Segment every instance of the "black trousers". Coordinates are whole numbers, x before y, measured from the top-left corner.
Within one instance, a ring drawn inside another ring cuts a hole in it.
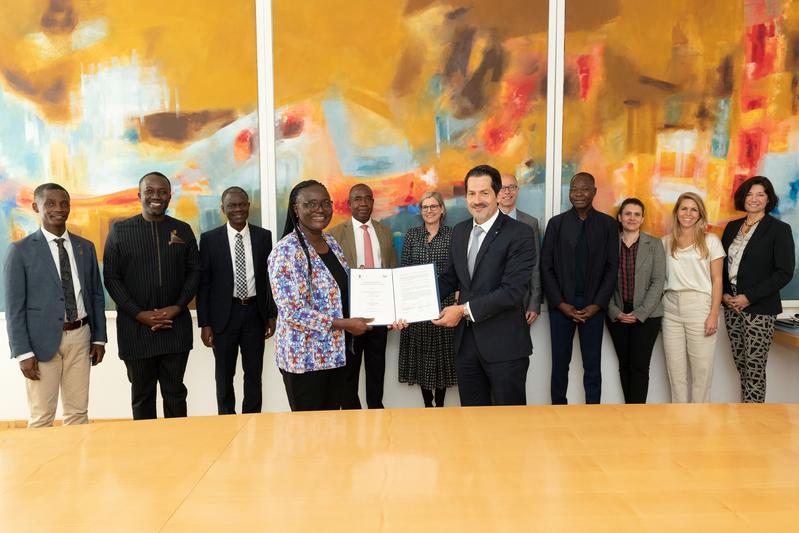
[[[626,403],[646,403],[649,381],[650,363],[655,342],[660,331],[662,317],[651,317],[642,323],[628,324],[607,320],[608,329],[618,357],[620,379]]]
[[[529,357],[522,358],[499,362],[488,362],[479,351],[474,335],[474,329],[468,324],[464,332],[459,349],[456,356],[455,363],[461,406],[516,405],[526,405],[526,377],[529,366]]]
[[[344,394],[341,405],[345,409],[361,409],[361,403],[358,395],[360,370],[362,356],[364,361],[365,371],[367,408],[383,408],[382,398],[384,389],[385,355],[388,328],[384,326],[379,326],[361,335],[353,338],[353,357],[348,353],[346,368],[346,374]]]
[[[601,396],[601,347],[604,330],[603,312],[599,312],[584,323],[579,325],[556,309],[551,309],[550,314],[550,324],[552,351],[551,396],[553,405],[566,404],[569,373],[575,330],[578,330],[584,373],[583,379],[586,404],[599,404]],[[587,305],[583,297],[577,297],[572,304],[579,309]]]
[[[244,386],[244,396],[242,406],[242,413],[261,413],[262,403],[262,380],[265,325],[256,305],[241,305],[233,302],[228,324],[223,332],[214,334],[214,343],[216,394],[219,414],[236,414],[236,402],[234,380],[239,349],[241,351]]]
[[[281,370],[287,397],[292,411],[337,410],[341,409],[341,401],[346,373],[346,367],[313,371],[300,374],[295,374]]]
[[[167,418],[187,416],[187,390],[183,382],[189,352],[166,354],[141,359],[125,360],[129,380],[131,384],[132,412],[134,420],[151,419],[157,418],[156,403],[156,385],[160,386],[163,403],[164,416]]]

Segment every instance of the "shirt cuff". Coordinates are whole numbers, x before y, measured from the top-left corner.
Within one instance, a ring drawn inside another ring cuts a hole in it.
[[[18,355],[14,358],[19,362],[31,358],[35,356],[34,352],[29,352]]]
[[[106,343],[107,342],[100,341],[96,341],[91,344],[96,345],[104,346]]]
[[[465,304],[466,314],[465,312],[465,317],[473,322],[475,321],[474,316],[471,311],[470,305],[468,301]]]

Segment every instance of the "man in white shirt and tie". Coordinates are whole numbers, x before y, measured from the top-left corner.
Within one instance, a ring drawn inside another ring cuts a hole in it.
[[[274,333],[277,310],[273,300],[268,279],[267,260],[272,248],[271,232],[248,222],[250,204],[248,194],[241,187],[233,186],[224,191],[221,198],[221,209],[228,221],[225,225],[201,234],[200,246],[201,277],[197,295],[197,313],[202,342],[214,350],[215,362],[216,394],[219,414],[236,414],[234,381],[239,349],[242,355],[244,390],[241,413],[259,413],[262,407],[262,375],[265,340]]]
[[[372,219],[374,196],[371,188],[364,184],[356,184],[350,189],[348,203],[353,217],[331,229],[330,233],[337,241],[342,248],[350,268],[396,268],[397,260],[391,230],[387,227]],[[358,389],[361,360],[363,356],[366,378],[367,407],[372,408],[384,408],[382,403],[385,366],[385,352],[387,337],[387,328],[383,326],[375,326],[364,334],[354,338],[353,345],[355,357],[347,361],[347,377],[342,402],[344,409],[360,409],[361,405],[358,395]]]
[[[66,224],[70,211],[70,197],[66,189],[56,183],[46,183],[35,188],[32,207],[41,220],[41,229],[10,245],[4,266],[6,320],[12,358],[16,359],[25,378],[30,414],[29,427],[53,426],[60,389],[65,425],[87,423],[90,368],[102,361],[105,352],[106,330],[104,293],[94,245],[89,241],[67,231]]]

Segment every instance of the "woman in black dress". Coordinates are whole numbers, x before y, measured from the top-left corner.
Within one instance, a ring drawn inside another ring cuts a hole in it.
[[[401,332],[399,359],[399,381],[411,385],[420,384],[425,407],[433,407],[434,398],[436,407],[443,407],[447,387],[456,385],[457,381],[454,362],[453,329],[433,325],[430,321],[411,324]],[[405,234],[400,266],[407,266],[434,263],[437,276],[445,269],[448,261],[452,228],[442,224],[447,212],[442,197],[439,192],[429,191],[423,194],[419,204],[423,225],[411,229]],[[451,296],[441,301],[442,308],[454,304],[455,298]]]

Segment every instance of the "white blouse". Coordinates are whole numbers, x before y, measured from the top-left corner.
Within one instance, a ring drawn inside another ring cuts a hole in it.
[[[751,228],[745,235],[741,230],[743,229],[743,224],[729,247],[727,260],[728,264],[728,274],[730,283],[735,285],[737,281],[737,273],[739,269],[741,258],[746,247],[751,237],[754,232],[755,228]]]
[[[671,235],[665,236],[661,239],[666,253],[666,278],[665,291],[695,291],[712,295],[712,284],[710,272],[710,261],[725,257],[725,255],[721,241],[715,234],[710,233],[706,234],[706,243],[710,254],[704,259],[700,257],[695,245],[682,249],[678,248],[674,256],[671,255],[670,247]]]

